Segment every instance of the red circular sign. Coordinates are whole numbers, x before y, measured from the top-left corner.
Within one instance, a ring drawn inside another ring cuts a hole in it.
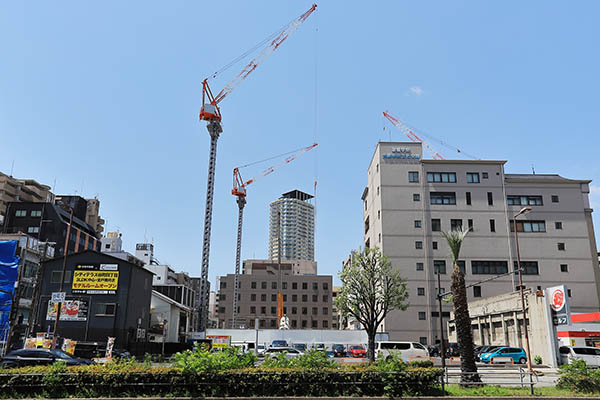
[[[554,311],[560,311],[565,305],[565,294],[563,290],[561,289],[557,289],[552,292],[550,299],[550,304]]]

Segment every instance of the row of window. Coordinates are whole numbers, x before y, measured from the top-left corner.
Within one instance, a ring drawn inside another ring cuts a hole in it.
[[[298,290],[298,282],[292,282],[291,286],[292,290]],[[312,290],[318,290],[319,287],[318,282],[312,282]],[[322,282],[322,290],[329,290],[328,282]],[[227,289],[227,282],[221,281],[220,284],[220,289]],[[274,281],[271,284],[271,289],[276,290],[278,286],[278,282]],[[257,289],[258,283],[259,282],[253,281],[251,283],[251,289]],[[308,282],[302,282],[302,290],[308,290]],[[263,290],[267,289],[268,283],[264,281],[260,283]],[[288,282],[282,282],[282,289],[287,291],[288,287]],[[242,282],[238,282],[238,288],[242,288]]]
[[[455,172],[427,172],[427,183],[456,183],[457,181]],[[480,183],[480,174],[476,172],[467,172],[466,177],[467,183]],[[419,183],[419,171],[409,171],[408,176],[409,182],[414,183]],[[487,179],[489,173],[485,172],[481,174],[483,179]]]
[[[26,217],[27,215],[27,211],[25,210],[16,210],[15,213],[15,217]],[[30,212],[30,216],[33,217],[41,217],[41,210],[33,210]]]
[[[291,328],[298,328],[299,326],[302,328],[308,328],[308,320],[299,320],[291,319],[290,322]],[[268,321],[264,320],[259,320],[259,327],[264,329],[267,325],[274,329],[277,325],[276,319],[272,319]],[[319,327],[319,321],[315,320],[311,320],[310,327],[315,329]],[[329,321],[323,320],[320,328],[329,329]],[[255,328],[254,320],[249,320],[249,328]],[[338,325],[333,324],[334,329]],[[223,326],[225,321],[222,321]]]
[[[259,307],[255,306],[250,306],[250,314],[257,314],[257,310],[260,310],[260,314],[267,314],[267,306],[261,306]],[[310,315],[319,315],[319,307],[312,307]],[[309,307],[301,307],[300,311],[302,315],[308,315]],[[297,315],[299,310],[298,311],[298,307],[290,307],[291,311],[291,315]],[[270,309],[270,315],[277,315],[277,307],[273,306]],[[329,311],[328,307],[322,307],[322,315],[329,315]],[[220,306],[218,310],[219,313],[226,313],[226,306]],[[288,307],[284,307],[283,311],[286,315]],[[240,308],[238,305],[238,313],[240,312]]]
[[[430,204],[435,205],[456,205],[456,192],[430,192]],[[507,205],[543,205],[542,196],[507,196]],[[465,197],[466,205],[472,205],[472,201],[471,192],[465,192]],[[487,192],[487,201],[490,206],[494,204],[493,197],[493,192]],[[551,197],[553,203],[559,203],[559,195],[552,195]],[[416,193],[413,196],[413,201],[420,201],[420,194]]]
[[[517,231],[527,233],[546,232],[546,222],[541,220],[533,220],[531,221],[517,221]],[[463,226],[463,219],[450,219],[450,230],[462,230]],[[435,219],[431,219],[431,230],[437,232],[442,231],[442,223],[441,219],[433,218]],[[490,228],[490,232],[496,232],[495,222],[494,218],[489,220]],[[474,228],[473,219],[468,219],[467,221],[469,230],[473,232]],[[555,230],[562,230],[563,226],[561,221],[555,221]],[[422,228],[422,224],[421,220],[414,220],[414,228]],[[510,231],[514,233],[514,225],[513,221],[510,221]]]
[[[254,294],[250,294],[250,301],[254,302],[257,301],[257,294],[253,293]],[[267,294],[262,293],[264,294],[260,294],[260,301],[265,302],[267,301]],[[295,294],[291,295],[291,302],[298,302],[298,295]],[[226,301],[226,294],[220,293],[219,296],[219,301]],[[301,302],[308,302],[308,295],[305,294],[301,296]],[[329,302],[329,295],[322,295],[322,302]],[[271,301],[276,303],[277,299],[277,294],[271,294]],[[318,302],[318,295],[314,294],[312,297],[312,302]],[[284,302],[288,301],[288,295],[283,293],[283,300]],[[241,301],[241,294],[238,294],[238,300]]]
[[[471,273],[474,275],[499,275],[508,273],[508,261],[473,260],[471,263]],[[539,275],[539,267],[537,261],[521,261],[522,274],[527,275]],[[441,275],[447,274],[446,261],[444,260],[433,260],[434,274],[440,273]],[[459,260],[457,263],[460,270],[464,273],[466,273],[465,265],[466,265],[464,260]],[[416,271],[424,271],[424,264],[421,262],[416,262]],[[569,272],[568,268],[568,264],[560,264],[560,272]],[[516,260],[514,263],[514,271],[518,270],[518,264]]]

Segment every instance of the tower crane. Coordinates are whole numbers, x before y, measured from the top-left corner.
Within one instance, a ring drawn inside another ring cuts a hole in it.
[[[431,146],[415,133],[415,129],[411,128],[393,116],[387,111],[384,111],[383,114],[389,121],[407,136],[414,142],[418,142],[423,144],[426,148],[432,155],[434,159],[440,160],[444,160],[445,158],[433,149]],[[474,159],[480,159],[467,153],[466,153],[459,148],[452,146],[446,142],[436,138],[429,136],[429,137],[442,145],[459,153],[469,158]],[[424,136],[426,134],[421,134]]]
[[[241,167],[234,168],[233,173],[233,184],[232,195],[237,196],[238,211],[238,223],[237,236],[236,259],[233,300],[231,328],[236,328],[236,324],[238,303],[239,277],[241,258],[242,224],[243,226],[243,210],[246,203],[246,199],[247,193],[246,188],[251,184],[271,174],[317,146],[319,144],[315,143],[311,145],[282,155],[269,158],[268,160],[282,156],[287,155],[289,156],[277,164],[264,170],[261,174],[251,179],[244,181],[241,176],[240,169],[257,163],[248,164]],[[280,321],[283,314],[283,298],[281,293],[281,289],[278,284],[278,320]]]
[[[245,79],[293,33],[307,19],[317,6],[313,4],[307,11],[257,45],[252,51],[256,49],[261,45],[266,45],[260,53],[253,59],[219,92],[214,96],[210,88],[207,77],[202,83],[202,104],[198,119],[207,122],[207,127],[210,137],[210,145],[204,226],[201,278],[198,330],[205,331],[207,322],[209,293],[208,288],[208,276],[213,199],[217,144],[218,139],[223,130],[221,124],[222,118],[219,103],[237,87]],[[210,79],[214,78],[237,62],[247,56],[251,52],[247,52],[213,74]]]

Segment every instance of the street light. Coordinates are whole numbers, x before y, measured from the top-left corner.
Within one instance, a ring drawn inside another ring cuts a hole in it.
[[[519,245],[518,238],[518,231],[516,222],[516,218],[521,215],[531,212],[532,208],[529,206],[524,206],[513,218],[513,228],[515,236],[516,249],[517,255],[517,265],[519,280],[519,285],[521,300],[523,319],[523,323],[525,335],[526,349],[527,359],[527,363],[529,371],[532,371],[531,362],[529,340],[525,305],[521,266]]]

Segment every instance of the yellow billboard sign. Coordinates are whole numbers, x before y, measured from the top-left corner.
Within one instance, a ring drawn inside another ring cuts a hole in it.
[[[73,274],[72,293],[85,294],[115,294],[118,286],[119,271],[109,270],[83,269],[75,269]]]

